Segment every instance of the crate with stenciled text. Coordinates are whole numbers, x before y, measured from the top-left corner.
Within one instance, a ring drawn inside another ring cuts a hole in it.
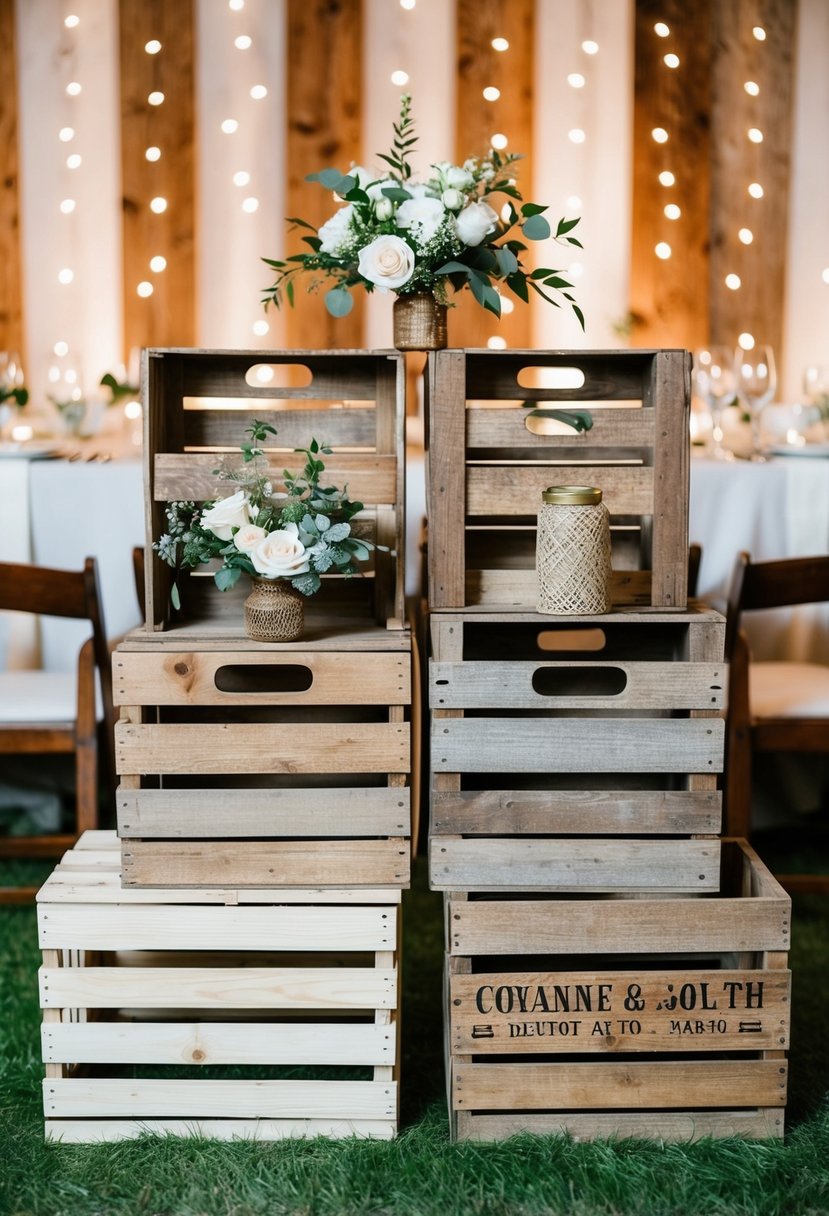
[[[46,1136],[71,1143],[130,1138],[149,1133],[226,1139],[324,1136],[390,1138],[398,1121],[399,891],[392,889],[292,890],[213,888],[199,890],[127,891],[119,883],[120,856],[114,832],[87,833],[55,869],[38,894],[38,928],[42,959],[39,982],[42,1017],[43,1098]]]
[[[600,487],[611,518],[613,580],[611,590],[614,604],[685,608],[687,596],[689,462],[690,354],[682,350],[548,351],[445,350],[430,354],[427,366],[428,530],[429,606],[434,610],[532,608],[536,606],[535,551],[536,522],[543,489],[557,483]]]

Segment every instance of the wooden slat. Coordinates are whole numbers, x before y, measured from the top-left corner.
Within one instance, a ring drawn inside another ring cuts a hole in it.
[[[499,837],[489,839],[457,839],[434,836],[430,843],[430,872],[432,888],[446,890],[503,891],[528,891],[537,890],[587,893],[645,891],[679,892],[716,890],[719,882],[720,842],[713,840],[670,840],[530,839]]]
[[[635,1062],[620,1063],[502,1064],[457,1064],[455,1068],[452,1105],[459,1109],[597,1109],[662,1107],[672,1109],[687,1107],[785,1106],[787,1066],[782,1061],[751,1061]]]
[[[39,942],[41,948],[97,950],[291,950],[314,951],[338,949],[352,951],[393,949],[396,938],[396,909],[385,907],[216,907],[195,905],[176,908],[174,914],[162,902],[155,907],[111,906],[104,916],[97,905],[54,907],[41,904],[38,910]]]
[[[523,516],[536,514],[540,508],[542,491],[552,484],[596,485],[602,489],[602,499],[611,515],[651,515],[654,511],[654,470],[646,467],[628,467],[567,465],[557,466],[547,463],[542,465],[472,465],[467,468],[467,497],[466,508],[468,516]]]
[[[232,651],[201,653],[130,652],[118,650],[113,659],[113,693],[116,705],[298,705],[373,705],[408,704],[411,697],[411,665],[409,655],[390,653],[365,654],[274,651],[248,654]],[[254,691],[267,678],[265,671],[272,677],[269,691]],[[279,691],[287,685],[299,685],[294,691]]]
[[[110,1023],[98,1021],[85,1023],[45,1023],[42,1028],[43,1060],[48,1062],[117,1064],[122,1063],[176,1065],[193,1063],[202,1066],[216,1064],[292,1064],[299,1065],[322,1064],[373,1065],[395,1061],[395,1027],[369,1024],[303,1024],[188,1022],[158,1023]]]
[[[654,361],[645,393],[645,402],[662,402],[653,453],[654,485],[652,583],[651,592],[653,601],[663,606],[685,608],[687,600],[690,464],[689,422],[691,393],[691,358],[687,351],[660,351]]]
[[[221,838],[407,836],[410,831],[410,792],[406,789],[380,788],[313,788],[302,789],[224,790],[210,789],[188,790],[118,790],[117,797],[118,830],[121,837],[180,839]]]
[[[320,1136],[336,1139],[364,1138],[390,1140],[397,1134],[397,1119],[391,1118],[374,1120],[358,1118],[280,1119],[256,1118],[248,1119],[194,1118],[185,1119],[133,1119],[127,1118],[45,1119],[45,1138],[64,1144],[114,1142],[148,1135],[202,1138],[221,1141],[251,1140],[265,1142],[294,1138],[303,1139]]]
[[[433,709],[497,707],[502,708],[566,708],[721,709],[723,704],[725,668],[722,664],[655,662],[518,662],[466,661],[458,664],[430,663],[430,703]],[[560,676],[560,686],[566,690],[579,684],[573,676],[606,673],[609,680],[622,673],[626,684],[619,693],[581,695],[563,691],[560,695],[536,693],[533,688],[533,677],[540,672],[550,672],[548,686],[554,689]]]
[[[4,81],[0,96],[0,146],[3,150],[3,173],[0,188],[0,350],[23,352],[23,323],[22,276],[20,238],[20,209],[18,175],[19,171],[17,74],[14,0],[0,0],[0,77]]]
[[[537,595],[537,572],[533,569],[468,569],[466,573],[466,587],[467,607],[473,609],[477,606],[495,611],[500,606],[528,607],[535,604]],[[616,608],[632,605],[644,608],[650,607],[652,578],[650,571],[613,570],[610,584],[612,605]]]
[[[528,1132],[540,1135],[558,1135],[565,1133],[577,1141],[587,1141],[626,1138],[657,1140],[661,1143],[689,1142],[709,1137],[718,1138],[742,1137],[760,1140],[784,1136],[784,1112],[779,1108],[743,1111],[738,1110],[671,1112],[622,1112],[615,1114],[582,1114],[566,1112],[551,1114],[528,1112],[487,1115],[465,1115],[462,1122],[463,1131],[459,1138],[471,1141],[502,1141],[521,1132]]]
[[[306,183],[305,174],[331,166],[346,171],[352,163],[360,162],[362,6],[359,0],[340,0],[333,6],[326,0],[287,0],[287,141],[285,162],[288,167],[286,215],[301,218],[318,228],[340,205],[318,183]],[[289,343],[293,347],[359,348],[362,344],[363,312],[362,289],[353,291],[354,309],[347,318],[334,319],[327,313],[321,293],[308,295],[305,283],[297,284],[296,309],[286,308],[286,325]],[[291,255],[302,250],[301,231],[287,235],[285,252]]]
[[[465,479],[459,476],[458,455],[464,451],[465,410],[465,358],[461,351],[441,351],[428,354],[427,366],[428,421],[427,484],[429,529],[428,562],[429,604],[435,608],[459,607],[464,603],[465,562],[464,541],[461,523],[465,518]]]
[[[432,792],[431,823],[434,835],[572,835],[707,834],[719,832],[721,824],[721,794],[715,792],[594,790],[586,791],[495,791]]]
[[[323,1081],[175,1080],[142,1080],[139,1087],[134,1081],[105,1078],[87,1080],[69,1079],[44,1081],[44,1111],[47,1118],[107,1116],[126,1116],[131,1119],[147,1116],[273,1118],[349,1119],[353,1118],[381,1119],[396,1115],[396,1086],[394,1082]]]
[[[656,352],[652,349],[639,350],[545,351],[523,349],[506,351],[472,350],[467,352],[467,396],[474,401],[532,399],[563,402],[576,402],[641,401],[642,376]],[[527,369],[539,368],[577,368],[583,373],[584,383],[577,387],[557,388],[523,387]]]
[[[194,0],[182,0],[172,5],[161,0],[119,0],[121,122],[121,157],[123,196],[124,347],[191,345],[195,342],[195,243]],[[162,254],[168,260],[164,274],[149,276],[147,264],[150,254]],[[136,290],[138,283],[152,277],[154,292],[148,299],[138,297]],[[139,50],[151,38],[161,40],[162,50],[156,55],[146,55]],[[166,197],[168,205],[163,214],[154,214],[148,205],[153,197]],[[145,160],[145,150],[150,144],[160,147],[162,156],[155,164]],[[146,99],[154,89],[165,93],[164,104],[152,107]]]
[[[223,449],[236,450],[255,419],[262,419],[277,427],[279,446],[304,447],[313,436],[324,440],[335,449],[346,447],[373,450],[376,442],[376,410],[363,408],[310,408],[302,410],[282,410],[277,401],[261,400],[245,403],[245,408],[240,408],[241,402],[223,401],[183,397],[183,415],[184,441],[189,449]],[[297,465],[297,456],[286,452],[282,465]]]
[[[123,1007],[150,1009],[188,1008],[209,1009],[360,1009],[393,1008],[396,1000],[397,972],[366,968],[210,968],[42,967],[39,972],[41,1008],[117,1009]]]
[[[723,721],[714,719],[658,720],[619,718],[567,718],[543,719],[490,717],[483,723],[481,719],[448,719],[432,723],[432,763],[437,772],[688,772],[715,773],[723,769]]]
[[[581,1053],[755,1051],[788,1047],[791,973],[759,970],[696,971],[669,965],[658,973],[630,970],[617,972],[487,973],[449,976],[450,1035],[453,1052],[463,1054],[577,1054]]]
[[[457,62],[457,92],[455,144],[457,163],[486,152],[493,134],[504,133],[509,140],[507,151],[531,156],[533,149],[533,127],[535,20],[534,0],[458,0],[456,11]],[[514,300],[516,310],[499,321],[482,309],[466,289],[457,298],[458,307],[450,310],[448,323],[451,346],[484,347],[490,334],[502,336],[510,346],[529,345],[531,311],[505,288],[504,294]],[[531,160],[518,163],[515,174],[525,199],[542,203],[550,200],[534,198]],[[536,258],[531,251],[526,255],[528,266],[559,264],[545,259],[549,251],[542,245]],[[493,85],[501,89],[501,97],[493,103],[483,98],[483,88]],[[498,36],[510,41],[507,52],[495,51],[490,42]],[[496,210],[505,199],[496,196]]]
[[[206,724],[134,725],[121,722],[116,725],[116,763],[119,774],[178,773],[186,774],[367,772],[374,771],[408,772],[410,765],[409,725],[389,723],[211,725]]]
[[[190,452],[178,454],[156,454],[155,459],[155,476],[154,493],[158,501],[194,500],[199,501],[224,497],[233,491],[233,485],[214,476],[215,470],[223,465],[222,459],[214,453],[203,454]],[[397,502],[397,464],[394,456],[336,454],[324,459],[325,467],[322,483],[342,488],[347,485],[350,499],[369,504],[393,504]],[[298,470],[297,457],[282,454],[269,458],[268,472],[275,492],[284,492],[283,472],[287,466],[293,466],[291,471]],[[309,441],[313,432],[306,426],[305,442]],[[239,429],[240,443],[244,430]]]
[[[700,347],[709,340],[709,319],[705,304],[708,281],[709,241],[711,58],[711,9],[732,7],[701,0],[689,6],[684,0],[636,0],[634,89],[632,243],[630,303],[634,343],[640,345]],[[665,205],[673,203],[681,207],[681,217],[673,222],[664,216]],[[654,253],[657,242],[669,243],[673,255],[665,261]],[[659,182],[659,172],[666,170],[675,174],[675,185],[665,188]],[[651,134],[655,127],[663,127],[669,134],[668,143],[656,143]],[[679,54],[679,68],[665,67],[662,56],[670,52]],[[654,25],[661,20],[671,29],[666,39],[654,33]],[[735,195],[738,191],[732,176],[728,188]]]
[[[258,841],[130,841],[123,845],[123,881],[125,886],[192,887],[223,884],[229,887],[262,886],[343,886],[348,884],[371,887],[408,884],[410,875],[410,850],[405,839],[392,838],[388,840]]]

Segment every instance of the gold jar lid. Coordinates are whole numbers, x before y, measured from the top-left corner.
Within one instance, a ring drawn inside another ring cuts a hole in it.
[[[573,485],[557,485],[549,487],[542,492],[542,500],[545,504],[568,505],[594,505],[602,502],[602,489],[594,487]]]

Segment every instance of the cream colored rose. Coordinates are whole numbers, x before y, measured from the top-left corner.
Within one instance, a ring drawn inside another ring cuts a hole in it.
[[[482,202],[476,202],[470,204],[459,213],[456,220],[458,236],[466,246],[477,246],[483,241],[484,237],[495,231],[498,221],[497,213],[487,204]]]
[[[241,526],[233,538],[234,544],[239,551],[245,553],[250,553],[257,543],[268,535],[265,529],[254,524],[249,524]]]
[[[394,290],[404,285],[411,277],[414,270],[415,260],[413,251],[403,239],[392,235],[385,235],[377,238],[371,242],[360,251],[358,266],[359,274],[370,282],[382,288]]]
[[[395,219],[398,227],[409,229],[419,244],[426,244],[434,237],[445,216],[445,207],[440,199],[423,197],[406,200],[399,206]]]
[[[216,502],[213,507],[202,512],[200,521],[202,526],[212,532],[219,539],[227,541],[231,540],[233,527],[241,527],[250,522],[249,503],[247,496],[242,489],[231,496]]]
[[[269,578],[290,578],[309,571],[310,566],[305,547],[299,539],[297,524],[288,522],[282,529],[271,532],[258,542],[250,552],[251,562],[259,575]]]

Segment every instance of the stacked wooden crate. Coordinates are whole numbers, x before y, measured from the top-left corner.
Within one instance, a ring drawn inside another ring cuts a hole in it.
[[[614,1133],[679,1138],[705,1134],[782,1135],[788,1035],[788,898],[755,858],[737,843],[723,851],[717,777],[723,762],[724,619],[703,607],[686,604],[689,358],[684,352],[443,352],[429,357],[429,502],[431,770],[430,870],[432,886],[446,892],[447,1065],[453,1134],[458,1138],[493,1138],[524,1129],[592,1136]],[[551,617],[535,612],[535,519],[543,488],[561,483],[599,485],[611,515],[614,562],[613,609],[602,617]]]
[[[404,364],[395,352],[244,352],[152,350],[145,353],[146,624],[127,638],[115,655],[117,810],[122,885],[110,872],[84,927],[73,940],[74,910],[64,915],[59,878],[44,893],[53,932],[42,939],[48,949],[105,951],[105,996],[50,978],[49,1007],[71,1022],[84,1010],[116,1009],[119,1024],[140,1006],[142,1021],[167,1024],[165,1010],[185,1008],[198,1043],[212,1032],[202,1019],[229,1008],[241,1042],[250,1029],[249,1047],[185,1050],[192,1038],[179,1036],[169,1050],[193,1075],[164,1092],[157,1070],[119,1090],[117,1120],[103,1134],[130,1135],[141,1118],[212,1120],[225,1107],[267,1138],[311,1129],[343,1134],[392,1134],[397,1123],[398,895],[410,878],[412,643],[404,612]],[[219,593],[208,570],[178,575],[181,610],[171,608],[171,573],[150,546],[164,532],[167,503],[221,499],[236,488],[215,471],[241,466],[240,446],[254,417],[272,423],[278,434],[265,446],[274,491],[281,489],[284,469],[301,469],[296,451],[316,439],[331,445],[322,482],[343,487],[364,506],[353,528],[379,545],[365,578],[325,577],[319,594],[307,601],[305,634],[293,644],[260,643],[245,637],[243,608],[247,579],[230,592]],[[362,1070],[360,1080],[336,1080],[336,1098],[317,1080],[265,1082],[255,1067],[237,1081],[206,1079],[204,1065],[230,1062],[285,1067],[316,1063]],[[85,1111],[106,1117],[117,1062],[134,1063],[131,1035],[124,1054],[103,1055],[106,1065],[88,1083]],[[273,1018],[296,1019],[298,1009],[308,1024],[295,1051],[291,1025],[270,1040],[264,1028]],[[61,1048],[60,1068],[86,1060],[71,1055],[72,1035]],[[149,1047],[139,1062],[161,1066],[169,1057]],[[202,967],[175,959],[205,950]],[[46,1114],[68,1113],[69,1106],[50,1107],[47,1087]],[[251,996],[238,966],[250,967]],[[183,903],[189,920],[174,932]]]

